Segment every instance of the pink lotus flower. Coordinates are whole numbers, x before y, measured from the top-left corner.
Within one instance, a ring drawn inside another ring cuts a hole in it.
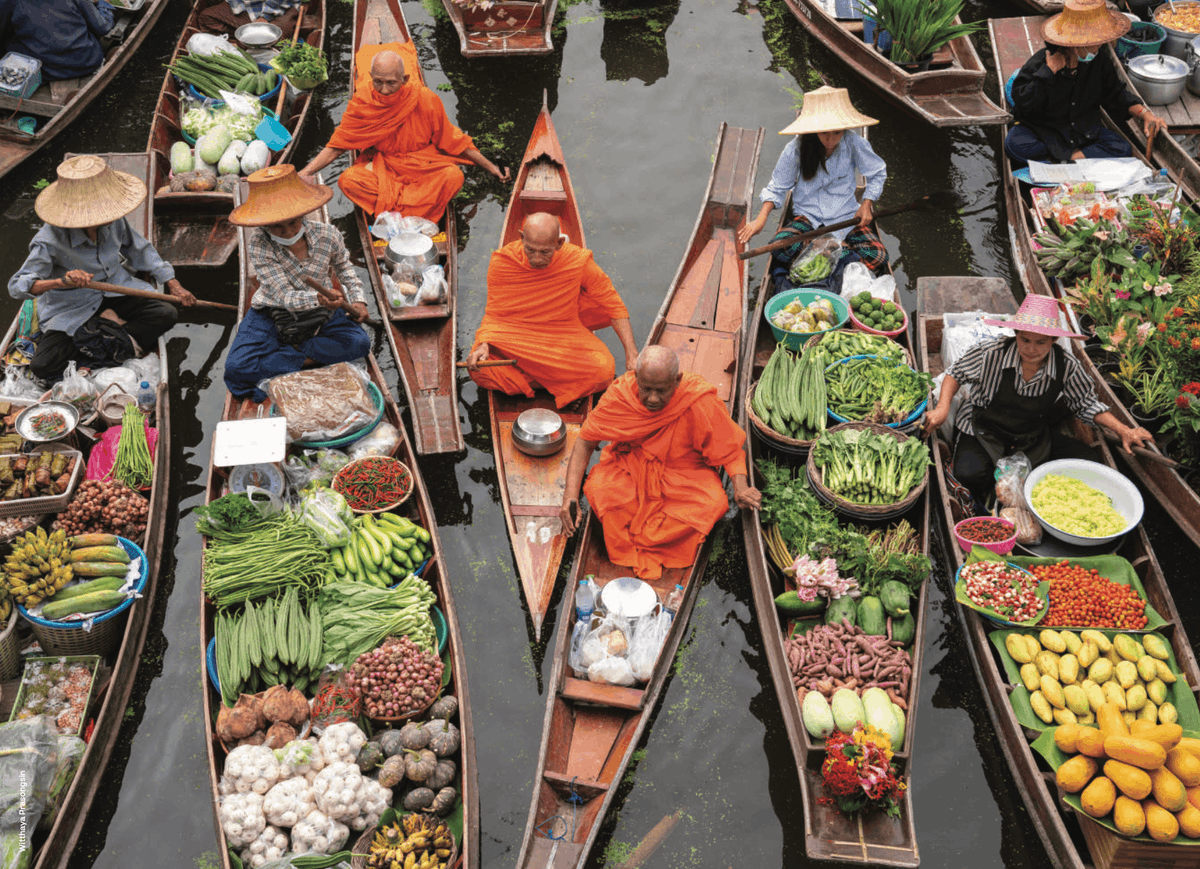
[[[839,598],[858,585],[852,577],[841,577],[838,573],[836,561],[830,557],[818,562],[807,555],[800,555],[791,567],[783,572],[795,577],[797,595],[802,601],[813,601],[819,593],[832,599]]]

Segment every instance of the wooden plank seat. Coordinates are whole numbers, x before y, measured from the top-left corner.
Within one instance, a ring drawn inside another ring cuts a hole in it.
[[[83,87],[90,79],[82,77],[77,77],[69,79],[57,80],[49,83],[50,89],[51,101],[59,105],[66,105]]]
[[[544,770],[543,779],[564,799],[570,799],[574,793],[586,801],[590,800],[606,792],[609,786],[605,783],[594,779],[580,779],[575,776],[569,776],[550,770]]]
[[[571,700],[631,710],[639,710],[642,705],[644,690],[599,683],[567,677],[564,681],[562,696]]]

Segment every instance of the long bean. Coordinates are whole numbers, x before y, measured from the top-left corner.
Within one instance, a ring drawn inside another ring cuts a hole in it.
[[[127,404],[122,419],[122,427],[115,461],[109,475],[136,491],[149,486],[153,476],[153,467],[144,425],[146,418],[134,404]]]
[[[215,605],[221,607],[274,595],[290,586],[296,586],[302,590],[316,590],[333,579],[332,566],[328,551],[308,526],[287,512],[274,517],[234,544],[211,540],[204,554],[204,591]]]

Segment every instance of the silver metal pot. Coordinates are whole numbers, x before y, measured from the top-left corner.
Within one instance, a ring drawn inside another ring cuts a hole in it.
[[[1132,56],[1128,62],[1128,74],[1135,88],[1149,106],[1167,105],[1178,100],[1182,94],[1189,77],[1189,65],[1179,58],[1164,54]]]
[[[235,39],[239,44],[248,49],[261,49],[273,47],[282,36],[282,31],[278,26],[265,22],[252,22],[236,28],[234,35]]]
[[[1182,31],[1171,27],[1159,20],[1160,16],[1171,11],[1171,4],[1165,3],[1154,10],[1153,20],[1165,29],[1167,33],[1167,37],[1162,49],[1163,53],[1185,60],[1187,45],[1200,34],[1193,32]],[[1195,0],[1189,0],[1185,2],[1175,1],[1173,6],[1179,10],[1200,7],[1200,3]]]
[[[385,254],[386,259],[396,268],[411,267],[418,275],[427,266],[437,261],[437,252],[432,239],[422,233],[413,231],[401,233],[389,241]]]
[[[523,453],[537,457],[552,455],[562,449],[566,441],[566,426],[560,415],[553,411],[545,408],[532,408],[519,414],[513,425],[512,434],[514,445]]]
[[[1197,37],[1187,44],[1186,61],[1189,67],[1189,74],[1187,80],[1187,88],[1192,94],[1200,95],[1200,36]]]

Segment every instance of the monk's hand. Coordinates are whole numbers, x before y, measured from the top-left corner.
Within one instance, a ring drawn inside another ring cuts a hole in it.
[[[734,496],[734,500],[738,507],[749,509],[760,509],[762,498],[761,492],[757,488],[748,485],[735,488]]]
[[[352,304],[348,312],[349,318],[357,323],[363,323],[368,317],[368,310],[365,302],[357,302]]]
[[[559,517],[561,522],[563,535],[570,536],[574,533],[578,525],[579,503],[577,499],[567,499],[560,509]]]
[[[1132,447],[1136,445],[1145,447],[1154,444],[1154,439],[1152,433],[1143,427],[1138,426],[1134,428],[1126,428],[1121,433],[1122,446],[1127,454],[1132,454]]]
[[[492,173],[494,177],[503,182],[508,182],[511,177],[511,173],[509,167],[500,167],[494,165]]]
[[[196,300],[193,294],[187,290],[177,281],[172,281],[167,284],[168,293],[181,301],[184,307],[190,307],[196,305]]]
[[[94,275],[81,269],[74,269],[66,273],[62,279],[64,283],[71,287],[81,287],[93,280]]]
[[[485,342],[474,347],[468,356],[467,363],[468,370],[473,371],[478,370],[479,364],[489,358],[489,345]]]

